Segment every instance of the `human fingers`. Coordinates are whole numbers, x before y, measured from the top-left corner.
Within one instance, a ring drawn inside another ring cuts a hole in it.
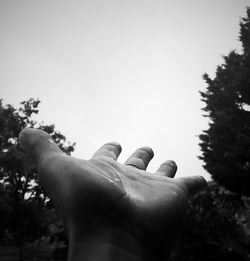
[[[207,183],[203,176],[189,176],[187,177],[181,177],[177,179],[175,179],[175,181],[186,188],[189,196],[193,196],[199,192],[206,189],[207,187]]]
[[[166,160],[168,161],[163,162],[155,173],[155,174],[164,176],[172,178],[174,177],[177,171],[177,166],[175,162],[171,160]]]
[[[63,154],[63,153],[54,142],[50,135],[47,133],[39,129],[29,128],[25,128],[27,129],[22,130],[19,135],[19,140],[21,147],[23,147],[28,153],[33,160],[36,166],[39,166],[44,160],[49,158],[53,155],[58,154]]]
[[[96,159],[99,158],[103,158],[107,157],[113,159],[113,160],[117,160],[118,156],[119,156],[122,150],[122,148],[120,144],[116,142],[110,142],[105,144],[100,148],[96,151],[92,157],[92,158]]]
[[[132,166],[142,170],[146,170],[147,167],[150,161],[153,157],[154,155],[153,150],[149,147],[142,147],[138,149],[126,160],[125,165]]]

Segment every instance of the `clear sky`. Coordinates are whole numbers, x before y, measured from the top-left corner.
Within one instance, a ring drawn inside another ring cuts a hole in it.
[[[137,147],[146,145],[153,148],[155,156],[149,167],[149,171],[155,171],[163,160],[174,159],[179,166],[178,175],[202,175],[209,178],[197,156],[201,154],[198,136],[207,126],[207,119],[203,118],[201,108],[205,106],[200,100],[199,90],[205,91],[206,85],[201,76],[206,72],[213,77],[217,66],[223,62],[222,56],[234,49],[241,51],[241,45],[238,40],[240,18],[246,16],[246,6],[250,6],[250,0],[93,0],[70,1],[56,0],[15,0],[0,0],[0,97],[7,103],[17,106],[19,102],[33,97],[41,100],[39,119],[48,124],[54,123],[59,130],[71,141],[76,141],[76,149],[73,155],[82,158],[89,158],[99,146],[108,141],[119,141],[124,149],[119,159],[122,163]]]

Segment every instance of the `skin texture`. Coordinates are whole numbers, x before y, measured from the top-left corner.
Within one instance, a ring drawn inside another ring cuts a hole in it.
[[[21,146],[29,153],[37,167],[41,184],[51,198],[61,215],[69,234],[69,251],[68,260],[103,261],[119,260],[136,261],[157,261],[166,259],[180,233],[185,221],[185,215],[189,198],[201,190],[206,188],[206,182],[202,176],[174,178],[177,168],[176,164],[172,161],[165,161],[154,174],[146,171],[147,165],[153,157],[153,150],[148,147],[142,147],[135,151],[123,165],[116,160],[121,152],[121,146],[115,142],[105,144],[88,160],[77,159],[66,155],[59,149],[48,134],[40,130],[27,128],[21,132],[19,138]]]

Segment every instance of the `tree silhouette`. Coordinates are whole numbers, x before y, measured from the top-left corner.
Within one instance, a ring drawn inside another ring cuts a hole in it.
[[[213,181],[209,181],[207,190],[195,196],[190,202],[186,223],[182,236],[171,257],[170,261],[193,261],[197,260],[212,261],[228,260],[231,261],[244,261],[249,260],[250,254],[250,222],[249,218],[250,204],[250,198],[246,197],[239,198],[237,194],[229,191],[223,188]]]
[[[22,252],[24,240],[34,240],[44,235],[47,228],[46,216],[48,213],[46,210],[47,206],[51,205],[48,198],[43,190],[38,183],[37,171],[24,151],[20,147],[18,143],[18,136],[20,131],[26,127],[32,127],[41,129],[50,134],[53,139],[57,144],[65,153],[70,154],[74,149],[75,143],[72,144],[66,141],[66,137],[56,130],[54,125],[46,125],[43,123],[39,123],[33,119],[34,114],[38,113],[39,100],[29,99],[30,100],[21,102],[20,107],[17,109],[10,105],[4,106],[0,99],[0,245],[20,245],[20,260],[22,260]]]
[[[250,8],[247,8],[247,17],[242,19],[240,23],[240,40],[242,43],[242,53],[238,53],[234,50],[224,57],[224,64],[217,67],[216,76],[212,80],[206,73],[203,77],[207,84],[207,90],[201,93],[202,99],[206,104],[205,108],[203,109],[206,113],[206,117],[210,119],[208,130],[205,130],[199,137],[201,141],[200,145],[203,154],[199,158],[204,161],[204,167],[211,175],[213,179],[230,190],[245,195],[250,195]]]

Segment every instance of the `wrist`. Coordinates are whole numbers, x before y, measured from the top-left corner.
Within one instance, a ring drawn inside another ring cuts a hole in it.
[[[100,260],[103,261],[111,261],[115,260],[124,261],[157,261],[158,259],[154,254],[152,250],[142,244],[136,237],[124,230],[108,227],[110,228],[100,228],[92,230],[90,234],[87,230],[82,232],[73,228],[69,232],[69,246],[68,261],[94,261]]]

